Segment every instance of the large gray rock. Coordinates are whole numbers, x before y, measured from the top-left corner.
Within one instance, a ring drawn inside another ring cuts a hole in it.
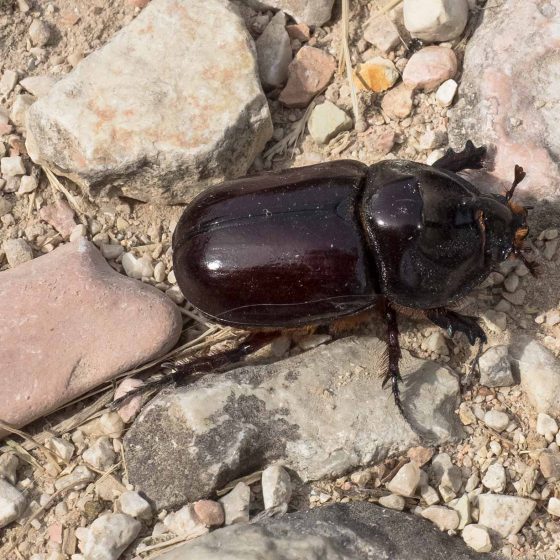
[[[113,270],[92,243],[83,239],[66,244],[45,255],[0,274],[0,308],[2,317],[0,324],[0,419],[17,426],[21,426],[57,408],[121,373],[163,354],[172,348],[181,334],[182,321],[177,306],[156,288],[135,280],[129,279]],[[0,428],[0,439],[5,433]]]
[[[236,369],[226,374],[210,375],[191,385],[163,394],[144,409],[126,436],[125,450],[130,482],[143,491],[161,508],[174,507],[206,496],[233,479],[264,467],[271,461],[282,461],[305,481],[339,475],[355,467],[368,464],[422,443],[442,443],[462,434],[455,412],[459,397],[459,381],[450,370],[433,362],[418,360],[403,351],[402,369],[404,380],[401,393],[410,426],[398,412],[390,391],[381,388],[381,375],[385,370],[385,344],[374,337],[353,337],[338,341],[277,363]]]
[[[430,522],[413,515],[392,511],[365,502],[348,504],[342,504],[286,515],[278,519],[271,519],[252,525],[237,525],[218,530],[179,547],[161,556],[161,560],[259,560],[265,558],[269,560],[403,560],[488,560],[492,555],[475,553],[460,540],[440,531]]]
[[[227,0],[153,0],[138,17],[113,37],[109,43],[83,60],[72,73],[54,85],[48,94],[33,105],[28,114],[27,129],[27,148],[33,160],[71,178],[91,193],[119,193],[140,200],[170,203],[188,200],[205,186],[224,179],[243,175],[272,135],[272,125],[268,105],[259,82],[254,45],[241,19]]]
[[[298,22],[303,22],[312,26],[319,26],[330,20],[333,6],[335,0],[239,0],[256,9],[270,9],[281,10],[290,15]]]
[[[560,194],[560,173],[557,162],[560,156],[560,60],[558,56],[558,27],[560,23],[560,0],[541,1],[533,0],[507,0],[480,12],[483,20],[468,43],[459,92],[460,98],[455,109],[450,112],[450,142],[456,148],[462,148],[468,138],[479,144],[490,145],[492,176],[479,171],[475,175],[478,181],[504,186],[512,183],[515,163],[524,166],[528,176],[519,186],[517,191],[522,199],[539,201],[544,198],[557,200]]]
[[[551,351],[529,336],[522,336],[514,340],[509,348],[513,368],[529,401],[533,405],[537,412],[560,416],[560,362]]]

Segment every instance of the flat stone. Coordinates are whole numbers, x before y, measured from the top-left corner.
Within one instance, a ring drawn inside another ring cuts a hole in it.
[[[374,13],[368,22],[364,30],[364,39],[369,43],[373,45],[383,53],[388,54],[398,46],[401,42],[400,35],[398,29],[394,23],[386,14],[378,13]]]
[[[184,536],[198,536],[207,532],[209,530],[195,512],[193,504],[188,504],[177,511],[166,516],[164,520],[164,525],[172,532],[177,535]]]
[[[560,453],[551,451],[550,450],[546,450],[539,454],[539,464],[540,470],[544,478],[553,482],[559,480],[560,480]]]
[[[146,8],[104,46],[81,61],[73,71],[53,86],[49,94],[39,99],[29,111],[27,127],[27,151],[36,163],[47,165],[57,173],[68,176],[91,195],[120,194],[144,201],[170,203],[186,201],[210,184],[243,175],[273,134],[268,104],[260,86],[253,43],[242,20],[230,3],[219,0],[152,0]],[[215,29],[220,31],[219,47],[215,39]]]
[[[288,67],[292,59],[292,51],[290,38],[286,30],[286,16],[283,12],[279,11],[274,16],[256,42],[258,64],[260,77],[263,85],[270,87],[277,87],[281,86],[286,82],[288,75]]]
[[[427,91],[433,91],[444,82],[449,79],[454,77],[457,71],[457,59],[455,54],[452,49],[436,46],[430,46],[422,49],[411,56],[403,72],[403,82],[411,88]]]
[[[8,525],[22,516],[25,510],[27,503],[23,494],[8,482],[0,478],[0,529]]]
[[[291,40],[292,39],[296,39],[302,42],[307,42],[311,37],[311,31],[308,25],[304,23],[300,23],[298,24],[291,24],[286,26],[286,30]]]
[[[76,226],[76,223],[74,217],[74,212],[70,206],[63,200],[60,200],[54,203],[44,206],[39,212],[39,217],[51,225],[61,234],[64,239],[68,239]]]
[[[55,488],[58,490],[63,490],[70,487],[74,490],[79,490],[85,488],[87,484],[95,479],[95,474],[85,466],[79,465],[72,472],[57,479],[55,483]]]
[[[225,521],[226,526],[239,523],[245,523],[249,521],[249,511],[251,495],[251,491],[249,486],[242,482],[239,482],[231,491],[219,500],[224,509]]]
[[[499,432],[505,430],[509,424],[510,419],[507,413],[493,409],[486,412],[483,419],[484,423],[489,427]]]
[[[459,524],[457,528],[462,531],[466,525],[471,521],[470,501],[468,494],[463,494],[460,498],[453,500],[448,503],[448,507],[450,507],[458,513],[459,517]]]
[[[155,288],[129,279],[114,271],[91,243],[82,239],[64,245],[45,255],[0,274],[0,307],[3,311],[0,334],[3,343],[0,347],[0,386],[5,387],[0,394],[0,418],[19,427],[46,414],[122,372],[144,363],[167,352],[177,342],[182,323],[177,307]],[[21,340],[28,341],[22,348]],[[20,317],[28,318],[23,324]]]
[[[26,170],[24,165],[21,156],[9,156],[7,157],[2,157],[0,160],[0,164],[1,174],[6,177],[11,177],[25,174]]]
[[[404,23],[411,36],[427,42],[440,42],[452,40],[460,36],[465,28],[468,20],[469,8],[467,0],[424,0],[420,2],[416,0],[404,0],[403,9]]]
[[[479,507],[479,524],[495,531],[505,538],[518,533],[536,506],[536,502],[530,499],[506,495],[490,494],[482,494],[478,497]]]
[[[369,560],[373,559],[414,560],[481,560],[492,558],[488,555],[480,555],[471,550],[460,540],[440,531],[429,522],[417,516],[384,508],[365,502],[346,504],[338,504],[260,521],[255,524],[237,525],[218,530],[187,543],[162,555],[160,560],[185,560],[190,557],[199,560],[227,560],[265,558],[269,560],[305,559],[310,560]]]
[[[311,113],[308,123],[308,127],[311,135],[318,144],[326,144],[333,138],[341,132],[352,128],[352,120],[345,112],[329,101],[324,101],[323,103],[316,105]]]
[[[556,517],[560,517],[560,499],[553,497],[552,496],[549,500],[547,507],[547,511],[552,515]]]
[[[8,96],[14,88],[18,82],[18,74],[16,71],[9,69],[5,69],[0,80],[0,94],[4,96]]]
[[[403,511],[406,504],[405,500],[402,496],[394,494],[388,494],[390,495],[379,497],[379,504],[384,507],[394,510]]]
[[[31,95],[25,94],[18,94],[14,99],[14,100],[10,114],[11,121],[18,126],[23,127],[26,121],[26,117],[30,108],[33,104],[35,102],[35,98]]]
[[[0,477],[6,480],[13,485],[15,485],[17,481],[17,469],[19,465],[19,461],[17,456],[13,453],[8,452],[0,455]]]
[[[404,380],[401,393],[409,425],[399,414],[389,392],[381,388],[381,380],[377,374],[382,368],[386,345],[374,337],[349,337],[269,365],[243,367],[224,374],[206,376],[191,385],[162,393],[143,410],[125,437],[125,453],[130,481],[160,508],[169,508],[205,497],[228,482],[274,462],[281,462],[305,481],[341,475],[346,472],[381,460],[390,453],[398,453],[414,446],[451,440],[463,433],[454,411],[458,404],[458,380],[448,369],[431,362],[417,359],[404,352],[401,367]],[[339,380],[346,371],[348,375],[342,385]]]
[[[412,111],[413,103],[413,89],[403,84],[399,84],[398,86],[388,91],[384,96],[382,100],[381,106],[383,110],[390,118],[399,119],[403,119],[409,116]]]
[[[87,537],[83,546],[84,558],[89,559],[117,560],[124,551],[134,540],[138,535],[142,526],[137,520],[127,515],[120,513],[110,513],[102,516],[96,519],[88,529]]]
[[[49,93],[52,88],[61,78],[60,76],[52,75],[40,75],[38,76],[30,76],[20,81],[21,86],[36,98],[43,97]]]
[[[410,462],[401,467],[391,481],[386,484],[387,489],[391,492],[406,497],[410,497],[414,496],[421,480],[421,472],[418,466],[414,463]]]
[[[459,525],[459,515],[455,510],[442,506],[433,505],[422,511],[422,517],[430,520],[442,531],[447,531],[456,529]]]
[[[289,75],[287,84],[280,94],[279,99],[283,104],[289,107],[306,107],[317,93],[324,89],[329,83],[333,76],[336,68],[336,61],[331,55],[320,49],[308,46],[303,46],[298,52],[296,56],[289,66]]]
[[[552,352],[527,335],[514,339],[510,345],[510,355],[513,361],[514,373],[518,374],[521,382],[521,386],[529,401],[537,411],[560,417],[560,362]]]
[[[490,309],[484,312],[481,316],[486,326],[495,332],[502,332],[506,329],[507,325],[507,315],[502,311],[498,311]]]
[[[493,387],[510,386],[515,383],[509,358],[509,353],[507,345],[494,346],[485,351],[481,356],[478,363],[480,371],[480,383],[487,387]]]
[[[6,255],[7,261],[11,268],[14,268],[23,264],[33,259],[33,252],[31,248],[24,239],[8,239],[3,244],[3,249]],[[0,280],[1,282],[1,275]],[[1,298],[1,291],[0,296]]]
[[[476,524],[472,524],[465,527],[462,532],[462,536],[465,543],[471,548],[477,552],[490,552],[492,549],[492,545],[490,536],[486,527]]]
[[[312,26],[320,26],[330,20],[334,0],[242,0],[247,4],[257,9],[269,9],[280,10],[292,16],[298,23],[302,22]]]
[[[560,67],[556,26],[560,6],[556,1],[544,3],[522,0],[507,1],[485,12],[468,43],[465,53],[459,98],[449,115],[450,144],[456,149],[462,149],[468,138],[476,145],[493,146],[491,172],[483,170],[471,174],[472,181],[486,189],[493,188],[498,192],[512,181],[514,165],[519,165],[531,171],[515,191],[516,201],[532,203],[544,199],[558,199],[560,192],[560,170],[557,163],[560,153],[560,93],[557,77]],[[538,36],[538,48],[533,48],[534,41]]]
[[[262,474],[262,478],[261,482],[265,509],[268,509],[279,506],[288,506],[292,493],[292,485],[289,473],[281,465],[273,465],[265,469]]]
[[[547,414],[543,413],[539,413],[537,417],[536,429],[537,433],[546,437],[547,439],[552,438],[557,434],[559,429],[556,420]]]
[[[371,91],[379,93],[390,89],[396,82],[399,79],[400,75],[393,62],[383,57],[374,57],[357,66],[354,72],[353,78],[355,87],[360,91]]]
[[[133,491],[126,491],[121,494],[119,498],[119,505],[120,509],[123,513],[135,518],[146,519],[150,519],[152,515],[151,506],[141,495]]]

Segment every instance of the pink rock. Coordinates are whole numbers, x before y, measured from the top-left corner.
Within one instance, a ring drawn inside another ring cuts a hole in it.
[[[399,84],[398,86],[392,89],[385,94],[382,101],[381,106],[383,110],[390,118],[403,119],[409,116],[412,110],[413,102],[413,90],[405,84]]]
[[[42,208],[39,213],[40,218],[48,223],[56,229],[61,234],[64,239],[68,239],[73,230],[77,225],[74,219],[74,212],[65,201],[60,200],[52,204],[50,204]]]
[[[332,78],[336,68],[336,64],[335,60],[332,56],[320,49],[308,46],[304,46],[298,52],[295,58],[290,64],[288,82],[280,94],[279,99],[282,103],[289,107],[306,107],[317,93],[327,86]]]
[[[410,59],[403,72],[403,82],[411,88],[432,91],[445,81],[455,75],[457,71],[457,59],[455,54],[452,49],[438,46],[430,46],[422,49],[414,54]]]
[[[224,525],[223,524],[225,520],[225,515],[223,507],[220,503],[210,500],[199,500],[193,504],[195,513],[202,523],[203,523],[208,527]]]
[[[475,181],[500,191],[512,183],[515,164],[521,165],[528,174],[516,189],[515,200],[537,204],[544,199],[557,201],[560,196],[560,171],[557,163],[560,158],[560,91],[557,78],[560,68],[558,53],[558,30],[560,10],[560,1],[556,0],[546,3],[522,0],[508,0],[507,5],[497,5],[495,9],[486,11],[482,22],[469,42],[464,59],[464,68],[459,90],[459,99],[450,114],[450,143],[456,149],[462,148],[468,138],[478,145],[487,144],[490,154],[486,165],[491,173],[480,171],[472,172]]]
[[[75,242],[66,244],[52,252],[0,274],[0,307],[2,314],[0,325],[0,419],[19,427],[44,415],[122,372],[139,365],[168,351],[177,342],[181,329],[181,316],[176,306],[157,289],[119,274],[109,266],[93,244],[83,238]],[[0,437],[6,434],[0,430]]]
[[[292,39],[296,39],[302,42],[306,42],[310,39],[311,35],[310,29],[308,25],[304,23],[297,24],[286,25],[286,30],[291,40]]]
[[[141,395],[136,396],[131,398],[122,405],[117,411],[123,422],[128,423],[140,412],[142,399]],[[143,380],[132,378],[125,378],[115,390],[114,401],[124,396],[129,392],[143,386],[144,384]]]
[[[386,54],[390,52],[401,43],[400,35],[396,26],[393,22],[387,15],[380,13],[375,13],[369,21],[364,31],[364,39],[375,46],[381,51]]]
[[[56,543],[62,544],[63,540],[62,537],[62,530],[63,528],[61,523],[56,522],[51,525],[48,528],[49,540]]]

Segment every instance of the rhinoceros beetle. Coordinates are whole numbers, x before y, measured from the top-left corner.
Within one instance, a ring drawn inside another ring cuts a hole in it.
[[[206,371],[248,354],[277,335],[278,330],[323,325],[378,307],[388,327],[388,366],[383,385],[390,381],[396,405],[403,412],[398,388],[400,352],[396,310],[413,309],[450,333],[463,332],[473,344],[487,340],[475,317],[463,316],[447,308],[483,281],[497,264],[513,254],[523,259],[521,248],[527,233],[527,209],[510,201],[515,188],[524,176],[523,169],[516,165],[513,185],[505,195],[483,194],[457,171],[481,168],[486,148],[475,148],[470,140],[459,154],[450,149],[431,166],[404,160],[387,160],[368,166],[353,160],[336,161],[231,180],[204,191],[187,206],[173,234],[173,263],[177,282],[187,300],[203,314],[216,322],[255,331],[237,349],[198,360],[168,364],[172,374]]]

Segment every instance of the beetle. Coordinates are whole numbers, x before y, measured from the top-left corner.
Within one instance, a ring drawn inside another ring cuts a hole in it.
[[[475,317],[464,316],[447,308],[480,284],[498,263],[513,255],[525,260],[521,252],[523,240],[528,235],[527,209],[512,202],[513,191],[526,174],[516,165],[514,183],[504,195],[483,194],[458,171],[482,168],[486,149],[469,141],[461,152],[448,151],[431,166],[405,160],[385,160],[369,166],[354,160],[342,160],[236,179],[207,189],[186,207],[173,233],[173,261],[176,280],[186,299],[205,316],[216,322],[256,332],[234,350],[186,363],[165,364],[173,376],[212,369],[250,353],[269,341],[279,330],[324,325],[378,307],[387,325],[388,365],[383,385],[390,381],[396,406],[403,412],[399,391],[399,362],[400,354],[397,310],[412,309],[452,334],[463,331],[471,344],[487,340]]]

